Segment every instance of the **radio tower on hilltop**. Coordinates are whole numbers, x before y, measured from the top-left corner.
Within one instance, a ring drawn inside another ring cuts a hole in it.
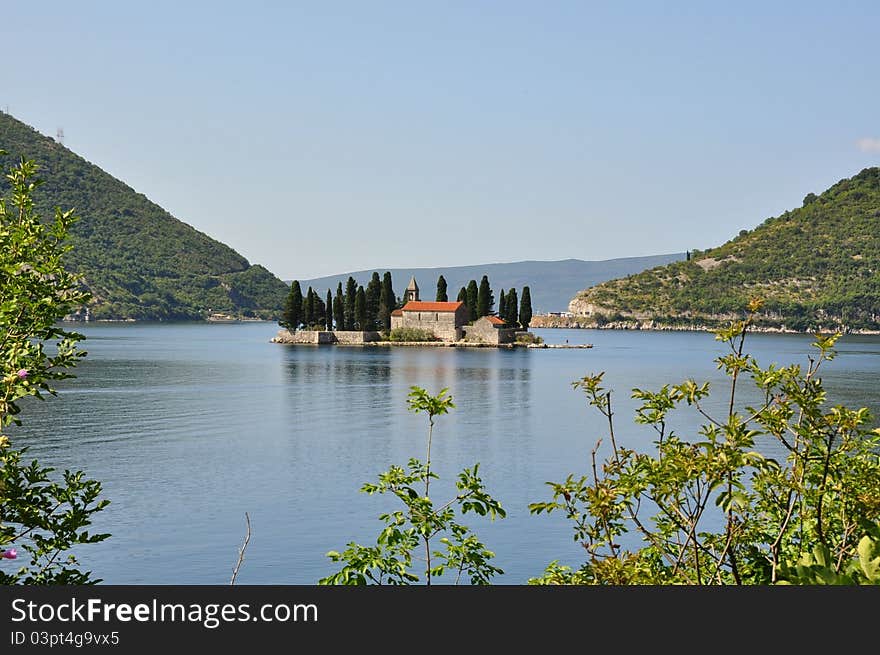
[[[63,145],[64,137],[64,132],[63,128],[59,127],[56,132],[56,140],[58,143]]]

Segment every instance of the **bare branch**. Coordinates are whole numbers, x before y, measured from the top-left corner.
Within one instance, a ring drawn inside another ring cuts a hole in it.
[[[239,552],[238,560],[234,568],[231,580],[229,585],[234,585],[235,581],[244,558],[244,554],[251,537],[251,527],[248,513],[245,512],[246,523],[247,529],[245,538]]]

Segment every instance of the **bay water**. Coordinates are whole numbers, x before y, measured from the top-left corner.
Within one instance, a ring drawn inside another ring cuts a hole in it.
[[[591,448],[607,433],[605,420],[570,383],[588,374],[604,371],[606,386],[612,390],[618,440],[631,447],[649,448],[654,435],[650,428],[635,424],[631,388],[655,389],[690,378],[710,382],[714,391],[706,408],[722,417],[730,386],[714,361],[726,348],[709,333],[593,330],[533,330],[548,343],[593,344],[591,349],[293,346],[270,343],[278,328],[274,323],[181,323],[87,324],[76,328],[88,338],[81,344],[89,354],[75,370],[76,378],[58,383],[58,397],[23,402],[23,425],[12,432],[17,446],[29,446],[28,456],[59,469],[81,469],[102,482],[109,507],[96,515],[91,531],[112,533],[107,541],[75,550],[82,564],[107,584],[228,584],[245,534],[245,512],[251,519],[251,538],[236,581],[240,584],[312,584],[335,569],[325,552],[344,549],[347,542],[375,543],[380,513],[398,508],[393,497],[359,494],[359,487],[392,465],[425,456],[427,419],[407,410],[407,395],[413,385],[435,393],[447,387],[456,407],[436,420],[431,461],[441,480],[431,485],[434,501],[451,499],[455,474],[477,462],[489,492],[501,501],[509,516],[493,522],[471,514],[464,520],[497,555],[496,562],[505,572],[496,584],[523,584],[553,560],[576,567],[584,557],[562,515],[529,515],[528,503],[550,498],[546,483],[589,472]],[[880,336],[844,336],[838,344],[836,360],[822,366],[830,404],[867,407],[880,416]],[[807,363],[813,338],[808,335],[753,334],[747,338],[747,349],[763,364]],[[684,438],[693,438],[702,421],[694,411],[683,409],[674,413],[669,426]],[[742,405],[757,399],[748,382],[743,383]],[[783,458],[772,442],[760,447]]]

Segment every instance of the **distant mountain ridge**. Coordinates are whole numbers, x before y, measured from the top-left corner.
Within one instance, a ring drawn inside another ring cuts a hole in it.
[[[463,266],[414,268],[378,268],[344,273],[323,277],[299,280],[304,292],[310,286],[323,296],[328,288],[334,291],[340,281],[344,288],[349,275],[359,284],[366,286],[374,270],[382,277],[387,269],[391,274],[396,295],[401,296],[411,277],[415,277],[420,289],[420,297],[425,300],[434,300],[436,293],[436,284],[441,273],[447,281],[449,299],[454,301],[460,289],[473,279],[479,283],[482,276],[487,275],[497,301],[501,289],[508,290],[514,286],[520,294],[522,286],[529,285],[533,309],[535,313],[566,311],[571,298],[585,287],[685,258],[685,253],[670,254],[591,261],[572,259],[552,261],[524,261]]]
[[[35,194],[37,209],[45,216],[50,216],[55,206],[73,210],[80,219],[71,230],[72,250],[66,255],[65,266],[81,274],[93,297],[90,312],[94,319],[204,319],[214,312],[274,319],[281,313],[288,286],[262,266],[252,265],[235,250],[182,222],[144,196],[60,144],[10,115],[0,113],[0,148],[8,153],[4,162],[7,167],[22,157],[35,160],[40,166],[38,174],[44,183]]]
[[[741,230],[739,235],[717,248],[692,252],[689,260],[669,264],[582,290],[570,303],[570,312],[606,324],[635,320],[661,326],[679,324],[709,325],[742,314],[750,298],[759,297],[766,301],[758,320],[762,326],[800,331],[820,329],[871,331],[880,330],[880,168],[872,167],[838,182],[820,194],[808,193],[800,207],[768,219],[752,230]]]

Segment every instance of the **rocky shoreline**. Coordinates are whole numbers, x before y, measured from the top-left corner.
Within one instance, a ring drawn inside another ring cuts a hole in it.
[[[683,331],[708,332],[718,329],[719,325],[685,323],[681,324],[672,324],[655,321],[650,319],[640,320],[636,319],[620,321],[609,321],[600,323],[585,316],[552,316],[541,315],[532,317],[531,328],[566,329],[632,330],[639,331]],[[784,325],[778,326],[754,325],[749,328],[751,332],[760,333],[805,334],[813,334],[814,331],[797,330],[788,328]],[[824,333],[833,333],[839,331],[845,334],[860,335],[880,335],[880,330],[854,329],[842,329],[838,327],[830,327],[820,326],[818,331]]]

